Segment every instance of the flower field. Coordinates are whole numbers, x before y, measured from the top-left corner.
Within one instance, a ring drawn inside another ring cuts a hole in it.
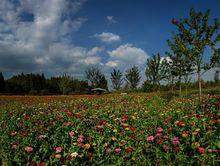
[[[220,162],[220,131],[219,127],[220,123],[219,117],[220,103],[220,95],[203,96],[201,106],[198,105],[198,99],[195,95],[189,98],[174,98],[169,102],[155,95],[139,94],[131,94],[127,95],[82,96],[66,96],[28,97],[4,96],[0,97],[0,158],[2,165],[101,165],[167,165],[176,164],[187,165],[191,164],[198,165],[218,165]]]

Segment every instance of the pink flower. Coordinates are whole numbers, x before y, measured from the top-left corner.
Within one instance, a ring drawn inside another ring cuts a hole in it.
[[[38,138],[41,138],[39,139],[44,138],[47,136],[43,135],[39,135]]]
[[[25,150],[29,152],[33,151],[33,148],[31,147],[26,147]]]
[[[76,140],[80,143],[83,142],[83,138],[79,137],[81,138],[79,138]]]
[[[66,126],[70,126],[71,124],[71,122],[66,122]]]
[[[168,138],[168,136],[166,135],[163,137],[166,141]]]
[[[121,150],[121,148],[117,148],[116,147],[115,152],[120,152]]]
[[[212,153],[212,149],[208,149],[208,152],[211,153]]]
[[[205,148],[201,147],[200,146],[199,151],[200,153],[204,153],[205,152]]]
[[[157,133],[156,136],[157,137],[161,137],[161,133]]]
[[[171,131],[172,129],[172,127],[169,127],[168,130]]]
[[[157,132],[161,133],[162,131],[163,133],[163,130],[160,126],[157,130]]]
[[[154,137],[152,136],[148,136],[147,139],[147,141],[153,141],[154,139]]]
[[[72,131],[70,132],[69,133],[70,137],[72,138],[73,137],[75,133]]]
[[[56,149],[56,153],[60,153],[62,150],[62,148],[61,147],[57,147]]]
[[[12,144],[12,149],[16,149],[17,147],[17,145],[15,143],[13,146]]]
[[[166,145],[168,146],[165,146],[165,150],[170,150],[170,146]]]
[[[180,143],[178,139],[179,138],[173,138],[172,140],[172,144],[176,146],[176,145]]]
[[[125,143],[127,141],[125,140],[121,140],[121,143]]]

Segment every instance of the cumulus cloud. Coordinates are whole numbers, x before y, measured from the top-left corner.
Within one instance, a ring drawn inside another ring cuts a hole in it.
[[[118,22],[114,19],[114,16],[108,16],[106,17],[108,21],[108,22],[114,24]]]
[[[67,72],[77,76],[81,75],[88,66],[101,63],[101,59],[98,54],[102,51],[102,48],[96,47],[90,49],[74,45],[69,38],[72,34],[76,33],[87,20],[87,18],[76,15],[86,0],[19,0],[15,2],[7,0],[1,0],[0,3],[0,69],[4,72],[37,72],[41,71],[58,73]]]
[[[144,65],[146,61],[149,56],[148,55],[143,49],[139,48],[136,47],[131,44],[127,43],[127,44],[120,45],[119,47],[114,50],[108,52],[109,56],[110,56],[109,60],[106,64],[107,66],[112,67],[116,67],[123,68],[127,66],[138,65]]]
[[[104,32],[100,34],[96,34],[93,36],[99,39],[103,42],[111,43],[112,42],[116,42],[120,41],[120,36],[112,33],[110,33]]]

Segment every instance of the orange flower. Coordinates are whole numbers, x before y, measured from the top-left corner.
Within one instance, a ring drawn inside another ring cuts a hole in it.
[[[56,154],[55,157],[56,158],[58,159],[62,157],[61,156],[60,154]]]
[[[86,149],[89,149],[90,147],[90,143],[89,145],[88,143],[84,145],[85,150]]]
[[[191,126],[195,126],[195,122],[194,121],[190,123]]]

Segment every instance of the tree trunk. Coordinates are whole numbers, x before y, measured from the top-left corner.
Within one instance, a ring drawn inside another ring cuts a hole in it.
[[[201,72],[202,71],[198,70],[198,78],[199,92],[199,101],[201,102],[202,89],[201,82]]]
[[[182,93],[182,90],[181,83],[180,81],[179,88],[179,94],[181,97]]]

